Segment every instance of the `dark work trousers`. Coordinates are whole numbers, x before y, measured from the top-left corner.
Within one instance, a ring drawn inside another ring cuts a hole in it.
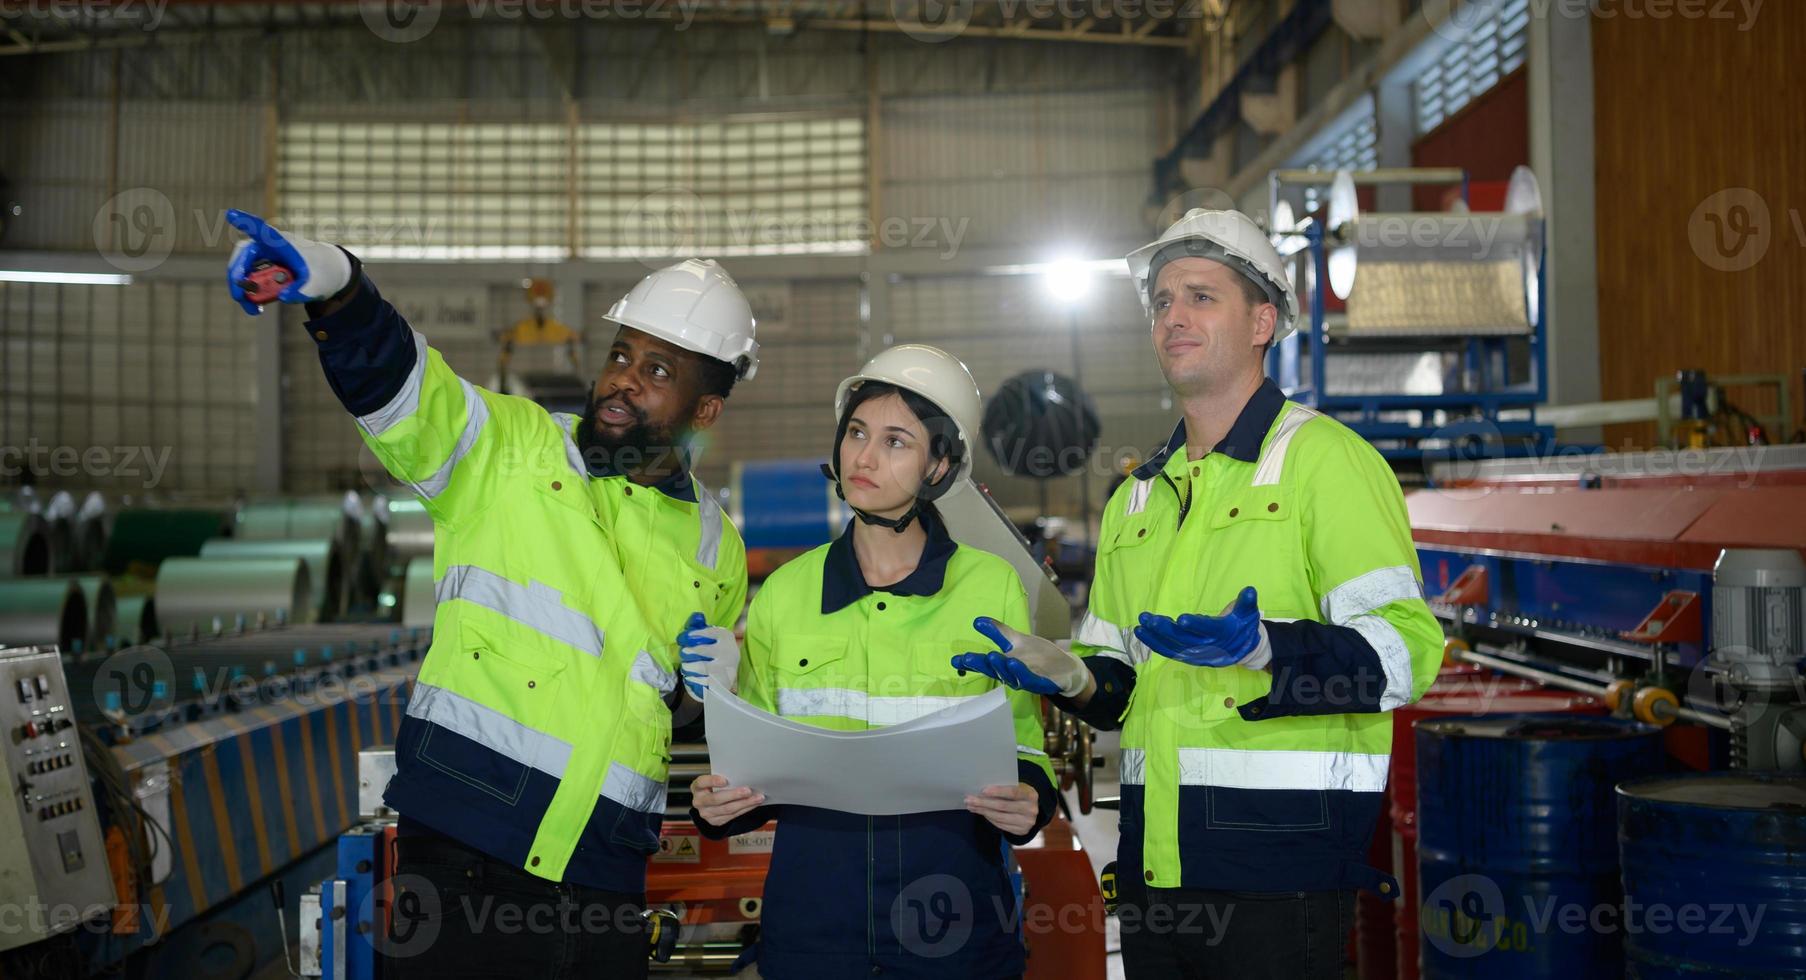
[[[1274,893],[1152,888],[1139,881],[1122,881],[1119,904],[1123,963],[1126,980],[1341,980],[1354,903],[1354,892],[1288,892]]]
[[[384,976],[390,980],[521,977],[550,980],[593,978],[600,980],[640,980],[647,977],[649,944],[643,919],[644,896],[547,881],[445,837],[400,836],[389,928],[380,946],[384,959]]]

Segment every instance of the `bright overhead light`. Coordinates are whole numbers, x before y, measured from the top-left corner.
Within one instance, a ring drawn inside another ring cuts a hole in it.
[[[133,281],[133,277],[125,274],[58,272],[34,270],[10,270],[0,269],[0,282],[11,282],[57,284],[98,285],[130,285]]]
[[[1092,263],[1068,257],[1056,259],[1046,264],[1042,276],[1050,295],[1063,305],[1074,305],[1083,299],[1090,291],[1094,273]]]

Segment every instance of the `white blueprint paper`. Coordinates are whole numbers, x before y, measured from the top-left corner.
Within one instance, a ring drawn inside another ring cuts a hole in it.
[[[767,804],[796,804],[870,815],[887,815],[964,809],[964,798],[989,786],[1018,784],[1017,753],[1010,703],[1001,688],[904,723],[860,732],[836,732],[784,719],[751,706],[728,692],[711,687],[704,705],[711,772],[727,777],[733,787],[749,786],[765,795]]]

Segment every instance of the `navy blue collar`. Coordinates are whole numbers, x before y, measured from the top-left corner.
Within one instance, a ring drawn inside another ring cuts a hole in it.
[[[901,581],[875,590],[867,584],[853,547],[853,519],[849,521],[843,533],[831,543],[823,565],[821,613],[828,616],[876,591],[905,596],[924,596],[936,594],[942,588],[947,564],[958,547],[931,508],[924,508],[917,517],[927,534],[927,540],[916,568]]]
[[[1266,435],[1286,402],[1283,392],[1271,379],[1263,379],[1262,384],[1250,398],[1225,436],[1211,451],[1248,463],[1256,462]],[[1164,448],[1130,474],[1137,480],[1151,479],[1163,469],[1168,459],[1185,444],[1185,425],[1182,419],[1175,428]]]

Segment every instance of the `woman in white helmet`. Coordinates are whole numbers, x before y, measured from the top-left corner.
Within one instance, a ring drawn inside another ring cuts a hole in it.
[[[953,669],[951,657],[969,649],[974,620],[986,619],[1018,632],[1029,630],[1026,594],[1017,573],[1003,558],[954,543],[932,502],[968,474],[980,417],[980,394],[960,361],[933,346],[905,345],[885,350],[840,386],[836,399],[837,436],[827,473],[857,516],[839,538],[786,564],[769,578],[750,606],[743,663],[727,630],[695,628],[679,637],[691,687],[728,686],[750,703],[788,719],[840,731],[860,731],[910,720],[997,687],[992,678]],[[760,975],[777,980],[875,976],[994,978],[1019,976],[1026,967],[1001,840],[1025,844],[1052,815],[1055,799],[1036,696],[1012,690],[1020,781],[968,797],[966,810],[877,817],[814,808],[765,806],[757,787],[733,787],[713,773],[694,780],[692,819],[711,838],[743,833],[775,818],[779,829],[765,889],[759,956]]]

